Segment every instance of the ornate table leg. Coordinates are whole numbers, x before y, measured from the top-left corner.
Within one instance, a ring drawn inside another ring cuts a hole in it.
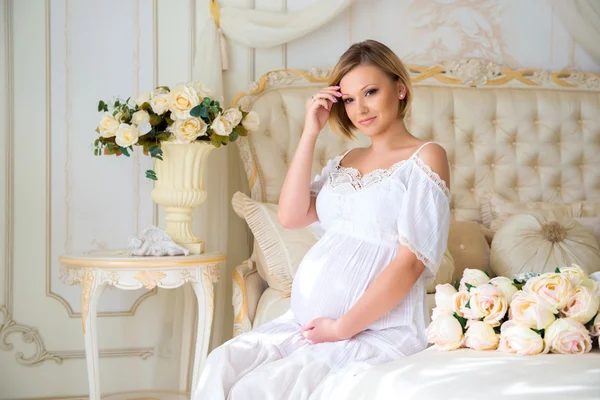
[[[206,267],[203,272],[200,281],[191,281],[198,303],[198,317],[194,361],[192,375],[192,381],[191,392],[193,397],[199,377],[201,372],[201,368],[207,356],[211,333],[214,309],[214,283],[218,281],[218,265]]]
[[[101,400],[100,392],[99,369],[99,353],[97,343],[96,312],[97,302],[105,287],[105,284],[99,284],[97,279],[99,275],[94,269],[86,269],[83,274],[81,286],[82,290],[81,299],[81,309],[83,330],[84,334],[89,387],[89,400]]]

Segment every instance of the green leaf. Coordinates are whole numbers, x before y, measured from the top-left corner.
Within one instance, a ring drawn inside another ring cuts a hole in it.
[[[482,271],[487,275],[488,279],[490,276],[487,270]]]
[[[454,288],[458,291],[460,287],[460,284],[458,280],[455,280],[454,284]]]
[[[247,131],[245,127],[243,125],[239,124],[232,130],[239,136],[247,136]]]
[[[494,331],[496,334],[500,334],[501,332],[501,326],[495,326],[497,327],[493,327]]]
[[[104,111],[106,106],[105,102],[101,100],[100,100],[98,104],[98,112]]]
[[[232,142],[236,141],[238,137],[238,134],[234,131],[230,134],[229,139],[229,141]]]
[[[465,307],[471,309],[470,302],[470,298],[467,303],[466,302]]]
[[[467,319],[460,316],[456,313],[453,313],[453,315],[459,322],[462,328],[464,334],[466,331],[466,325],[468,320]]]
[[[123,154],[128,157],[130,156],[129,152],[128,152],[127,148],[123,147],[120,148],[122,154]]]
[[[152,170],[148,170],[145,172],[146,178],[156,181],[157,180],[156,173]]]
[[[544,338],[544,335],[545,331],[546,330],[542,329],[537,330],[539,329],[530,328],[530,329],[538,334],[543,338]]]
[[[555,269],[555,273],[560,273],[560,269],[558,267]]]
[[[467,287],[467,291],[470,291],[471,288],[473,288],[477,287],[468,283],[465,283],[466,287]]]
[[[155,126],[160,124],[162,122],[163,118],[160,116],[155,114],[151,114],[150,117],[150,122],[151,126]]]

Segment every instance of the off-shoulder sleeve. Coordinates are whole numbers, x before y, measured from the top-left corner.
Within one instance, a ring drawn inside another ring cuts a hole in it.
[[[444,181],[427,165],[418,157],[410,173],[407,190],[402,201],[402,206],[397,223],[399,239],[400,243],[405,246],[416,255],[418,259],[424,263],[425,267],[424,274],[427,284],[434,279],[442,261],[447,245],[450,220],[450,193]]]

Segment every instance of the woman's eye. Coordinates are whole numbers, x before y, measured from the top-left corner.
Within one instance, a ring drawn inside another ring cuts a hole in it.
[[[367,90],[366,95],[368,95],[375,94],[377,91],[377,89],[372,89],[368,91]]]
[[[351,98],[347,98],[342,101],[346,104],[349,104],[352,100]]]

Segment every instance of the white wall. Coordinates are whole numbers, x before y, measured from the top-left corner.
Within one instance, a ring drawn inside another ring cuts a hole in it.
[[[90,147],[98,120],[97,101],[118,95],[127,96],[157,86],[192,79],[192,64],[197,22],[204,19],[209,11],[197,8],[195,0],[45,0],[1,0],[0,5],[0,66],[3,78],[0,83],[0,223],[0,306],[8,315],[8,320],[0,313],[0,337],[15,345],[13,349],[0,349],[0,399],[54,398],[86,395],[88,390],[80,319],[78,288],[63,284],[56,258],[64,252],[125,246],[126,238],[163,219],[150,200],[151,185],[142,175],[150,161],[143,157],[94,157]],[[442,59],[485,57],[513,68],[581,69],[599,73],[600,68],[579,48],[545,0],[518,1],[454,0],[356,0],[355,5],[322,29],[287,45],[255,50],[229,42],[230,70],[224,74],[226,103],[265,72],[275,69],[331,66],[351,43],[368,38],[379,39],[394,49],[407,63],[430,64]],[[102,390],[107,393],[144,389],[184,390],[187,386],[194,311],[182,305],[191,298],[188,290],[108,292],[101,298],[99,318]],[[223,223],[230,228],[225,244],[207,241],[207,247],[225,246],[228,259],[217,288],[213,347],[230,338],[232,329],[231,270],[248,256],[246,229],[229,205]],[[235,191],[247,189],[235,146],[230,146],[212,161],[226,172],[226,193],[194,213],[199,227],[214,201],[228,202]],[[296,10],[317,0],[222,0],[224,6],[252,7],[265,10]],[[34,359],[22,365],[16,357],[19,352]],[[35,341],[27,344],[20,333],[28,331]]]

